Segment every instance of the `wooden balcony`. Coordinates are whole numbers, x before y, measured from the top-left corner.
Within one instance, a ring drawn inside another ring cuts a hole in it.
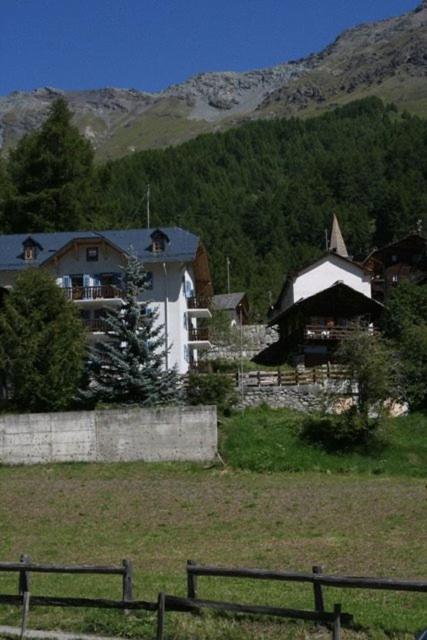
[[[188,309],[206,309],[210,308],[211,302],[211,298],[205,297],[190,297],[188,298],[187,299],[187,305]]]
[[[190,342],[209,342],[209,329],[207,328],[190,328],[188,332],[188,338]]]
[[[361,327],[360,325],[354,324],[343,326],[335,325],[337,326],[331,326],[311,324],[305,325],[304,332],[304,336],[305,340],[322,341],[339,341],[351,337],[357,332],[364,330],[373,335],[377,333],[377,330],[372,327]]]
[[[106,333],[109,329],[107,323],[101,318],[97,318],[95,319],[82,319],[83,323],[89,332],[95,333],[100,332]]]
[[[187,299],[187,312],[189,316],[196,318],[206,318],[208,319],[212,317],[210,310],[211,299],[207,297],[191,297]]]
[[[90,301],[95,300],[118,299],[122,297],[122,291],[118,288],[112,285],[99,285],[97,286],[78,286],[66,288],[65,290],[67,298],[74,301]]]

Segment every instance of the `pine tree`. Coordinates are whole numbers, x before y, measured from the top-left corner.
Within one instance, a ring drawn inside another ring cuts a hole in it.
[[[56,411],[68,408],[77,394],[84,368],[84,360],[86,349],[86,336],[75,306],[65,298],[64,294],[49,274],[43,270],[29,269],[19,275],[11,292],[5,296],[0,313],[0,377],[3,387],[3,393],[8,395],[11,401],[19,410],[42,411]]]
[[[90,355],[88,367],[89,388],[83,392],[84,397],[102,402],[153,406],[177,402],[180,396],[178,375],[175,369],[168,371],[163,370],[165,355],[165,341],[162,326],[157,323],[158,314],[151,309],[148,301],[138,302],[146,287],[147,275],[140,260],[131,252],[123,276],[124,300],[121,308],[108,310],[105,317],[106,339],[95,344]]]
[[[24,136],[10,155],[8,169],[15,192],[6,203],[5,213],[8,232],[29,232],[74,230],[82,227],[97,214],[97,201],[93,162],[93,151],[90,144],[71,123],[72,115],[64,99],[58,99],[52,104],[48,117],[40,129]]]

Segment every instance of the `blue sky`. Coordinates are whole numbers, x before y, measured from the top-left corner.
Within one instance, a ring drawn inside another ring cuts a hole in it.
[[[28,90],[42,86],[52,86],[65,89],[95,88],[104,86],[129,87],[150,91],[157,91],[199,72],[217,70],[243,70],[273,65],[317,51],[330,42],[345,28],[364,22],[390,17],[415,8],[421,0],[68,0],[0,0],[1,19],[0,42],[0,96],[15,90]]]

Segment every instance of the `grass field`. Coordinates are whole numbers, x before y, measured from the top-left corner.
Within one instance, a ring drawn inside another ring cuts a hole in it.
[[[427,491],[425,478],[373,476],[368,474],[284,473],[258,473],[183,465],[151,465],[140,463],[94,465],[82,464],[0,468],[0,518],[1,560],[16,560],[23,551],[37,561],[52,562],[119,563],[123,557],[135,560],[135,598],[154,599],[160,590],[179,595],[186,594],[185,564],[188,557],[204,563],[272,568],[305,571],[313,564],[324,564],[326,572],[356,575],[375,575],[419,578],[426,574]],[[411,637],[427,624],[427,597],[422,594],[327,590],[328,606],[338,601],[355,616],[356,628],[345,636],[358,638]],[[290,638],[322,637],[322,633],[297,623],[205,616],[168,615],[167,637],[179,639],[232,640]],[[93,610],[34,609],[30,614],[30,628],[58,628],[152,639],[155,632],[151,615],[130,616]],[[203,578],[199,581],[199,596],[287,606],[312,607],[311,586]],[[119,577],[52,576],[34,575],[32,593],[120,597],[121,587]],[[0,607],[0,624],[17,623],[18,615],[14,607]],[[16,593],[16,576],[0,575],[0,592]]]
[[[222,446],[223,454],[229,464],[236,468],[260,472],[289,471],[295,472],[306,471],[317,471],[329,473],[368,473],[378,475],[401,475],[427,477],[427,416],[419,413],[410,416],[392,420],[381,433],[378,444],[370,447],[368,452],[346,454],[330,453],[317,446],[311,446],[301,440],[299,436],[303,414],[284,409],[273,410],[266,406],[244,412],[236,413],[230,418],[224,420],[222,431]]]

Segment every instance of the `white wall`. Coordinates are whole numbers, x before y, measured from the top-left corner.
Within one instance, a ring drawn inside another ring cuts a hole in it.
[[[302,298],[307,298],[333,285],[338,281],[341,281],[348,286],[370,298],[371,296],[371,285],[369,275],[356,265],[349,262],[345,262],[333,255],[324,256],[322,260],[309,267],[297,276],[285,297],[283,309],[287,308]]]
[[[168,369],[176,367],[179,373],[187,373],[189,366],[188,339],[188,331],[185,324],[185,319],[187,308],[184,280],[194,294],[195,284],[192,266],[181,262],[166,263],[159,262],[155,263],[146,263],[145,268],[153,274],[153,288],[146,291],[142,299],[152,301],[152,306],[158,310],[158,324],[163,325],[167,336],[167,342],[169,349],[167,360]],[[55,279],[65,275],[82,274],[92,275],[103,273],[121,273],[125,262],[122,255],[113,248],[107,245],[99,247],[98,262],[86,261],[86,249],[88,245],[81,245],[77,250],[73,248],[61,257],[56,264],[50,263],[47,269]],[[2,271],[0,275],[0,286],[13,286],[19,271]],[[106,306],[104,302],[91,300],[86,302],[81,301],[77,303],[80,309],[93,311],[97,308]],[[188,327],[191,321],[188,317]]]

